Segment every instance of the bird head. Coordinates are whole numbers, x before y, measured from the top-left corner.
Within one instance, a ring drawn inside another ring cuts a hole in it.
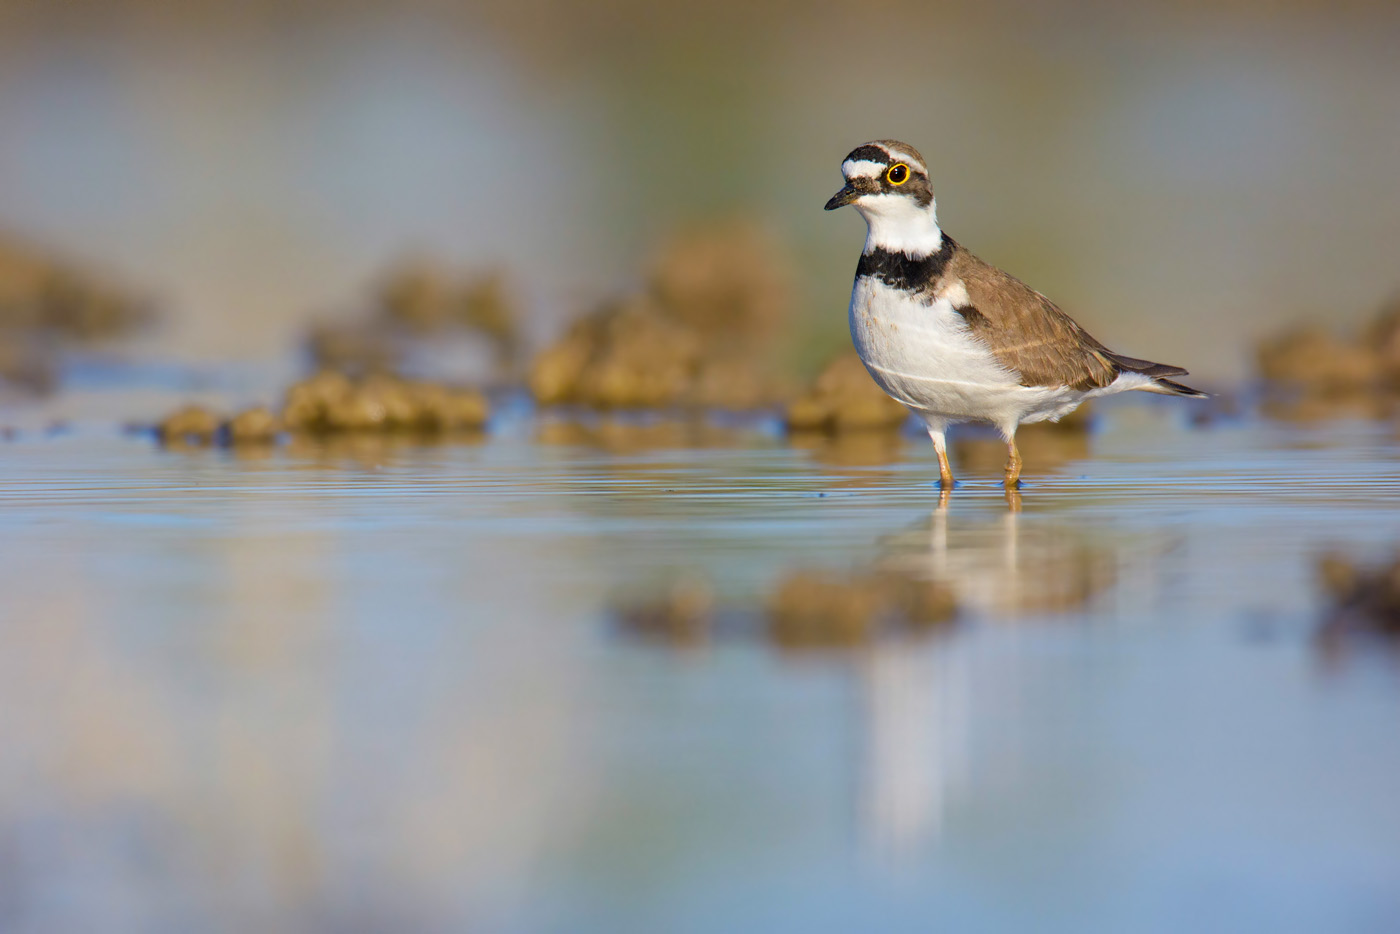
[[[848,155],[841,166],[845,184],[825,205],[826,211],[852,204],[866,220],[871,234],[867,247],[874,245],[918,255],[937,250],[942,238],[937,225],[935,202],[924,159],[911,145],[893,140],[877,140],[859,146]]]

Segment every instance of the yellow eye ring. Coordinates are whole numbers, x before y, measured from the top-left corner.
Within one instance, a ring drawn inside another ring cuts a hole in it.
[[[892,185],[896,186],[901,185],[907,181],[911,174],[907,165],[901,162],[890,166],[886,173],[886,180]]]

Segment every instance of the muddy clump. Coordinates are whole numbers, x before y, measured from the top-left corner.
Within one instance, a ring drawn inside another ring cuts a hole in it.
[[[99,274],[83,270],[66,259],[13,239],[0,238],[0,331],[44,332],[75,341],[95,341],[123,335],[150,322],[152,315],[150,304]]]
[[[191,405],[180,408],[163,419],[156,427],[157,438],[165,445],[205,446],[214,443],[221,424],[219,416],[210,410],[203,407]]]
[[[810,389],[787,407],[785,414],[785,426],[792,432],[821,432],[832,434],[860,431],[894,431],[899,429],[908,418],[908,410],[891,398],[874,382],[854,350],[836,357],[821,372]]]
[[[247,445],[265,445],[274,443],[283,431],[282,419],[266,406],[258,406],[238,413],[227,422],[224,428],[227,443],[234,446]]]
[[[282,431],[282,425],[279,417],[266,407],[257,407],[243,411],[227,419],[210,409],[195,404],[180,408],[163,419],[154,427],[156,436],[163,446],[175,448],[208,447],[216,444],[235,447],[242,446],[270,445],[277,441]]]
[[[359,376],[398,372],[411,348],[408,340],[378,325],[361,322],[320,322],[312,325],[305,341],[306,352],[314,368]]]
[[[696,331],[711,343],[734,346],[749,343],[767,343],[778,337],[789,322],[793,289],[791,264],[781,243],[757,225],[739,220],[681,233],[662,250],[650,269],[650,294],[671,319]]]
[[[96,342],[124,336],[154,320],[151,304],[105,276],[86,270],[64,258],[15,239],[0,237],[0,380],[31,391],[49,391],[57,385],[58,355],[65,344]]]
[[[491,412],[489,401],[479,390],[379,375],[355,380],[333,371],[324,371],[291,386],[279,413],[267,407],[253,407],[225,420],[211,410],[189,405],[164,418],[156,427],[155,434],[164,444],[205,446],[217,442],[232,446],[273,444],[285,433],[316,435],[394,433],[420,437],[479,432],[485,427]]]
[[[1400,637],[1400,554],[1377,566],[1365,566],[1336,553],[1322,556],[1317,563],[1317,573],[1322,588],[1330,602],[1330,609],[1321,631],[1322,638],[1336,638],[1351,633],[1367,632],[1392,638]]]
[[[716,610],[713,591],[707,582],[699,578],[689,577],[671,583],[660,593],[647,598],[622,602],[614,611],[617,624],[627,634],[645,641],[662,643],[680,648],[698,646],[709,641]]]
[[[775,406],[790,394],[784,377],[774,371],[772,345],[787,321],[791,303],[791,288],[779,247],[750,224],[728,224],[684,235],[671,243],[654,262],[642,291],[610,302],[574,322],[562,337],[536,355],[528,372],[528,385],[537,403],[548,406],[569,405],[600,409],[692,408],[743,411]]]
[[[0,330],[0,383],[7,384],[32,393],[52,392],[58,386],[60,369],[57,342],[50,337],[38,334]]]
[[[489,339],[502,360],[513,361],[519,348],[519,304],[502,272],[495,270],[481,272],[465,278],[455,277],[440,265],[426,261],[414,261],[390,271],[378,291],[376,306],[380,321],[402,326],[416,333],[430,335],[453,329],[475,332]]]
[[[782,380],[771,374],[769,365],[758,355],[729,350],[708,342],[700,332],[671,318],[653,299],[638,297],[610,305],[574,323],[561,339],[537,355],[529,371],[528,384],[535,401],[544,406],[574,405],[598,409],[720,408],[736,412],[769,407],[786,392]]]
[[[541,352],[530,369],[529,386],[537,401],[544,405],[575,404],[599,408],[658,408],[679,404],[691,389],[704,347],[698,333],[666,316],[650,298],[636,298],[609,306],[575,323],[561,341]]]
[[[481,430],[490,417],[490,405],[485,395],[478,390],[452,387],[437,383],[377,375],[355,381],[334,371],[325,371],[290,387],[280,417],[288,431],[309,433],[374,432],[438,433]]]
[[[1381,310],[1374,319],[1353,336],[1339,337],[1317,326],[1302,326],[1262,341],[1257,348],[1256,358],[1260,375],[1271,388],[1282,391],[1292,400],[1335,402],[1344,406],[1351,400],[1382,399],[1393,402],[1400,394],[1400,298]]]
[[[745,412],[771,408],[791,398],[795,393],[792,382],[772,361],[752,352],[729,352],[723,353],[710,352],[703,357],[682,403],[693,408]]]
[[[952,593],[941,585],[909,575],[888,571],[874,571],[844,575],[798,570],[780,581],[768,604],[768,636],[778,647],[789,650],[847,648],[869,643],[882,636],[921,633],[954,619],[956,608]]]
[[[689,649],[724,638],[769,644],[785,652],[854,650],[886,640],[923,637],[942,630],[956,618],[957,608],[953,593],[945,586],[896,568],[877,568],[843,574],[812,570],[793,571],[780,580],[767,598],[720,606],[708,581],[688,575],[643,599],[618,600],[611,614],[621,634],[646,642]]]
[[[1272,338],[1260,344],[1257,354],[1260,373],[1269,382],[1301,388],[1309,393],[1325,396],[1339,396],[1380,388],[1382,371],[1381,358],[1373,349],[1358,343],[1341,339],[1318,327],[1308,326]]]
[[[521,302],[506,276],[500,270],[487,270],[463,276],[432,260],[411,260],[390,269],[370,291],[370,296],[356,315],[314,324],[304,344],[314,366],[360,377],[397,371],[406,356],[429,340],[438,341],[459,336],[480,338],[490,346],[498,376],[509,377],[516,373],[522,352]]]

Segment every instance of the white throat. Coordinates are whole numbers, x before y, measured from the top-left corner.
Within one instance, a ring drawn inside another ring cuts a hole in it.
[[[925,208],[909,196],[892,194],[864,195],[853,204],[869,225],[864,254],[880,248],[893,252],[902,252],[913,258],[921,258],[938,251],[942,245],[942,236],[936,213],[936,201],[931,201]]]

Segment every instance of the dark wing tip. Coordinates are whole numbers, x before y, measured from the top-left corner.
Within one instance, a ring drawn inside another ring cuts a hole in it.
[[[1153,362],[1109,351],[1104,354],[1116,367],[1123,371],[1138,373],[1156,379],[1167,377],[1188,375],[1188,371],[1184,368],[1177,366]]]

